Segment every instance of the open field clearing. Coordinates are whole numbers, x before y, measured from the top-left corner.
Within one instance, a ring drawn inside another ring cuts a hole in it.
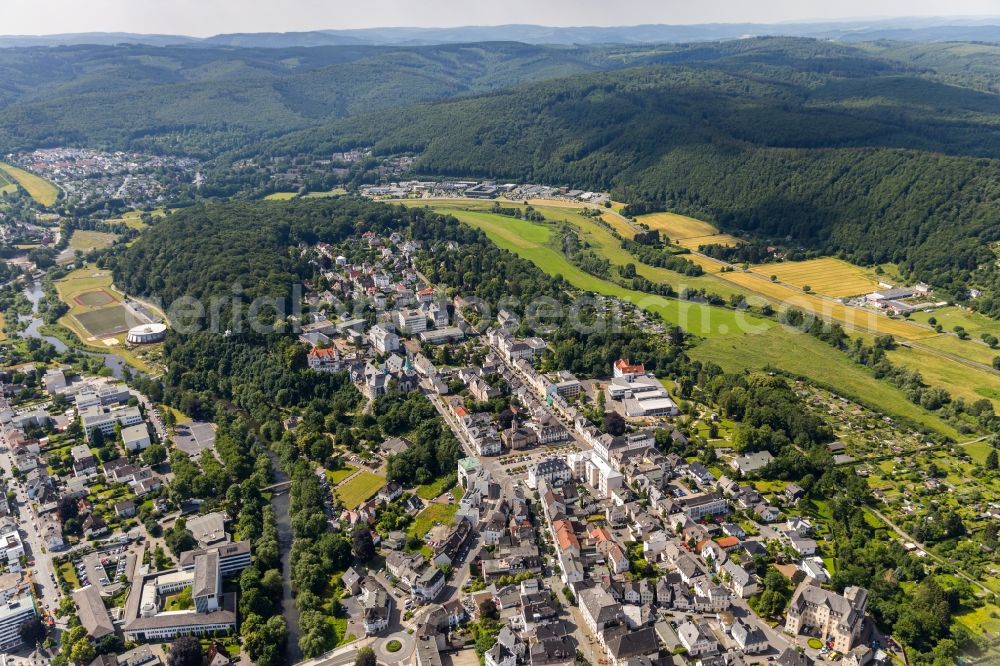
[[[95,249],[102,249],[108,247],[117,239],[116,235],[102,232],[85,230],[75,230],[70,238],[69,247],[74,250],[79,250],[85,252]]]
[[[637,223],[659,231],[673,242],[687,238],[714,236],[720,233],[715,226],[707,222],[686,216],[673,213],[660,212],[643,215],[636,217]]]
[[[138,230],[143,230],[149,226],[141,218],[143,211],[134,210],[124,213],[122,217],[108,220],[108,224],[121,224],[130,228]],[[161,207],[148,212],[155,218],[161,218],[165,216],[165,211]]]
[[[805,334],[794,333],[779,325],[762,334],[737,337],[708,339],[690,350],[690,357],[707,362],[714,362],[731,372],[737,372],[745,368],[779,368],[796,375],[801,375],[846,397],[855,399],[887,413],[904,417],[956,438],[958,434],[953,428],[934,415],[911,403],[902,391],[883,381],[877,380],[864,368],[855,364],[840,352],[823,342]]]
[[[15,180],[39,203],[45,206],[51,206],[55,204],[59,190],[54,184],[36,175],[0,161],[0,169]]]
[[[767,276],[775,275],[780,282],[787,283],[799,289],[808,285],[814,293],[834,298],[840,298],[865,294],[878,289],[878,282],[862,268],[833,257],[825,257],[803,261],[760,264],[751,266],[751,271]]]
[[[974,338],[979,338],[980,334],[987,333],[1000,337],[1000,321],[989,318],[983,315],[958,306],[948,306],[928,312],[922,311],[912,313],[911,318],[915,321],[927,324],[932,317],[947,332],[952,332],[955,326],[961,326]]]
[[[0,195],[16,193],[17,189],[16,181],[10,175],[3,171],[0,171]]]
[[[593,219],[579,213],[581,206],[568,202],[552,202],[548,200],[532,200],[531,206],[548,220],[568,222],[578,229],[582,239],[592,246],[595,251],[616,266],[622,266],[633,262],[639,275],[655,283],[670,285],[679,293],[686,288],[699,289],[725,297],[735,294],[751,296],[752,292],[724,281],[713,275],[693,277],[663,268],[649,266],[641,263],[620,245],[620,241],[605,227]],[[483,201],[441,200],[433,204],[434,211],[452,213],[461,210],[488,211],[493,203]],[[503,202],[505,207],[524,207],[516,202]],[[684,255],[687,259],[695,260],[697,255]],[[502,216],[495,216],[500,220],[513,219]],[[628,225],[623,218],[615,216],[623,224]],[[559,203],[559,206],[550,206],[549,203]],[[547,243],[547,234],[545,240],[535,242]]]
[[[949,391],[954,398],[963,398],[969,402],[973,402],[985,396],[992,398],[995,408],[1000,409],[1000,401],[993,397],[1000,392],[1000,376],[991,370],[970,366],[949,358],[936,355],[918,348],[900,346],[888,353],[888,357],[894,364],[904,366],[919,371],[927,385],[944,388]]]
[[[414,536],[421,539],[426,535],[429,530],[438,524],[445,525],[450,525],[454,520],[458,508],[457,503],[449,504],[439,504],[433,503],[428,505],[417,515],[407,531],[408,536]]]
[[[348,509],[354,509],[375,495],[386,483],[385,477],[369,472],[362,471],[352,478],[336,487],[335,493]]]
[[[295,198],[299,194],[296,192],[275,192],[264,197],[264,200],[275,201],[285,201],[290,200]]]
[[[700,246],[707,245],[713,245],[734,246],[740,243],[740,239],[729,234],[721,233],[718,233],[706,236],[698,236],[687,238],[678,239],[674,241],[677,245],[693,250],[697,250]]]
[[[948,354],[952,354],[990,367],[994,357],[1000,356],[1000,349],[993,349],[974,337],[967,340],[961,340],[955,334],[943,333],[920,340],[920,344]]]
[[[574,266],[560,253],[547,246],[551,231],[545,226],[499,215],[472,211],[452,210],[456,218],[465,223],[483,230],[494,243],[531,261],[550,275],[560,275],[576,288],[608,296],[618,297],[661,316],[669,323],[675,324],[696,335],[702,336],[739,334],[743,319],[748,325],[765,328],[772,326],[772,322],[740,314],[726,309],[708,306],[697,303],[664,298],[628,289],[589,274]]]
[[[618,234],[627,239],[633,239],[635,235],[636,230],[626,219],[615,213],[606,212],[601,215],[601,220],[613,228]]]
[[[334,189],[322,192],[312,192],[305,194],[302,198],[310,199],[311,198],[326,198],[340,196],[347,194],[347,190],[342,188],[334,188]]]
[[[738,270],[719,274],[720,279],[733,282],[764,296],[779,306],[783,304],[816,314],[830,320],[839,322],[849,331],[854,328],[876,333],[890,334],[903,339],[916,339],[934,336],[933,331],[901,319],[892,319],[885,315],[871,310],[847,306],[836,301],[809,294],[780,283],[774,283],[765,277],[757,274]]]

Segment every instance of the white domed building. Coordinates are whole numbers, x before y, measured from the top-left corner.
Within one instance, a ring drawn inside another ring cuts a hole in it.
[[[130,329],[127,334],[126,341],[132,344],[148,344],[163,341],[166,335],[167,325],[160,323],[153,323],[136,326]]]

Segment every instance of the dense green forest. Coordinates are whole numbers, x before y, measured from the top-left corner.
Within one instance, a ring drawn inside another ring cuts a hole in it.
[[[589,51],[540,47],[514,43],[404,47],[355,46],[275,49],[261,48],[158,47],[133,45],[0,50],[0,154],[38,147],[68,145],[132,149],[210,157],[227,150],[242,150],[254,141],[314,125],[323,120],[415,102],[493,90],[524,82],[601,69],[602,65]],[[603,68],[615,65],[605,59]]]
[[[60,145],[145,150],[212,157],[225,152],[254,153],[258,142],[335,119],[420,102],[501,90],[525,83],[594,72],[653,65],[708,67],[738,76],[787,79],[792,86],[823,87],[830,77],[862,78],[891,75],[948,83],[994,93],[1000,88],[996,65],[1000,58],[1000,48],[990,45],[877,42],[852,45],[801,38],[761,38],[723,42],[647,45],[540,46],[511,42],[484,42],[422,46],[383,46],[355,45],[273,48],[252,47],[236,48],[216,44],[157,46],[135,44],[0,49],[0,153]],[[889,111],[895,110],[893,99],[885,99]],[[919,102],[937,103],[932,96]]]

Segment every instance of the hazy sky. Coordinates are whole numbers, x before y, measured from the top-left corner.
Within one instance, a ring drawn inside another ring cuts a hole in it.
[[[867,17],[989,15],[1000,15],[1000,0],[541,0],[366,0],[362,1],[340,0],[0,0],[0,34],[44,34],[97,31],[183,34],[204,36],[226,32],[294,31],[387,26],[445,26],[526,23],[549,25],[627,25],[645,23],[771,22]]]

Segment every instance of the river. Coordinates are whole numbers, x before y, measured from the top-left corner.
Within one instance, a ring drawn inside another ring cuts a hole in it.
[[[282,615],[286,622],[288,639],[286,654],[286,663],[295,664],[303,659],[298,643],[300,635],[299,616],[292,591],[290,554],[293,538],[290,517],[290,489],[273,493],[271,502],[276,514],[276,523],[282,568],[283,585],[282,596]],[[284,483],[290,479],[281,468],[275,455],[270,453],[275,483]]]
[[[37,315],[39,304],[43,296],[42,286],[40,280],[33,280],[26,284],[23,294],[32,304],[32,317],[21,316],[19,320],[28,322],[27,327],[19,333],[19,337],[31,337],[43,340],[51,344],[60,352],[68,351],[69,347],[59,338],[42,334],[39,329],[45,323]],[[92,352],[81,349],[75,349],[80,353],[102,357],[106,367],[110,368],[114,377],[121,380],[124,376],[126,362],[121,356],[111,353]]]

